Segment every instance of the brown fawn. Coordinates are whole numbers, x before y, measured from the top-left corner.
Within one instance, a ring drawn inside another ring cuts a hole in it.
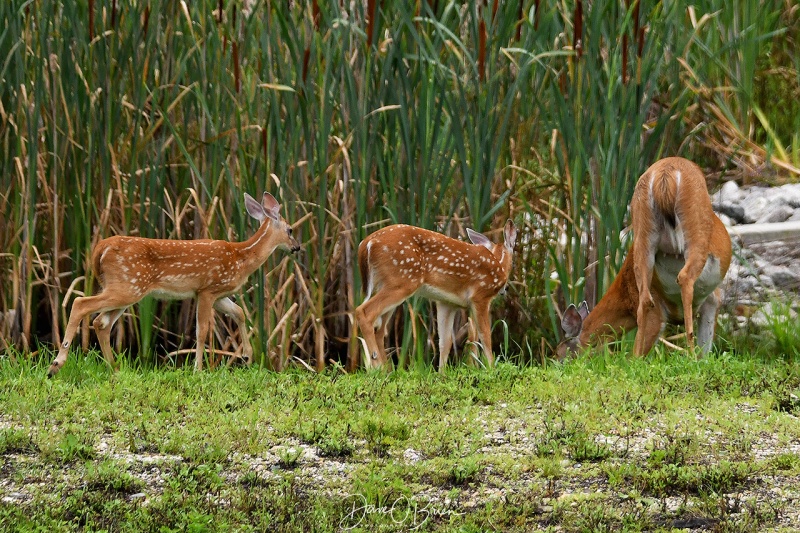
[[[652,349],[666,321],[685,324],[687,343],[690,350],[694,347],[694,315],[699,312],[697,339],[703,354],[707,353],[711,348],[721,296],[719,286],[727,271],[731,260],[731,240],[723,224],[713,211],[704,176],[697,165],[683,158],[671,157],[657,161],[639,178],[631,203],[633,243],[616,278],[607,292],[590,313],[584,301],[578,308],[571,304],[563,315],[561,324],[566,337],[557,348],[557,357],[561,359],[582,348],[602,342],[623,331],[637,327],[633,353],[638,356],[646,355]]]
[[[253,351],[248,338],[243,309],[228,297],[239,290],[250,275],[265,262],[275,249],[280,248],[294,252],[301,247],[291,235],[292,229],[279,214],[280,206],[272,195],[265,192],[261,204],[245,192],[245,204],[248,214],[260,222],[260,227],[248,241],[232,242],[220,240],[170,240],[115,236],[100,241],[92,252],[92,269],[104,290],[98,295],[75,298],[59,353],[47,372],[50,377],[54,376],[66,362],[69,348],[81,320],[88,315],[99,312],[93,323],[105,360],[113,367],[115,362],[110,343],[110,330],[126,309],[148,295],[163,299],[183,299],[193,297],[197,298],[195,370],[202,370],[203,347],[209,336],[215,309],[232,317],[241,332],[243,356],[247,363],[251,364]]]
[[[355,315],[367,349],[367,366],[380,367],[387,362],[384,340],[392,313],[396,307],[415,294],[436,302],[439,343],[439,371],[445,368],[454,339],[453,324],[458,309],[468,309],[477,326],[477,330],[489,367],[494,365],[491,342],[490,306],[492,299],[507,285],[516,238],[516,228],[510,219],[504,227],[504,244],[494,244],[485,236],[470,229],[466,230],[472,244],[445,236],[437,232],[401,224],[389,226],[370,235],[361,242],[357,251],[362,283],[366,289],[366,299],[356,310]]]

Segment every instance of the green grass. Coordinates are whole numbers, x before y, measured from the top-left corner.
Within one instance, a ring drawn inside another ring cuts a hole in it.
[[[322,374],[294,371],[280,373],[254,368],[197,373],[181,368],[108,370],[96,353],[73,357],[56,379],[45,379],[47,356],[16,363],[0,359],[0,530],[235,531],[274,529],[281,531],[332,531],[351,526],[360,531],[408,530],[413,523],[423,531],[528,531],[533,529],[570,531],[669,530],[692,524],[719,531],[776,530],[791,523],[791,498],[800,475],[799,427],[784,398],[800,394],[800,374],[795,360],[718,354],[699,361],[659,351],[644,360],[609,354],[543,367],[520,367],[504,364],[490,371],[454,367],[443,374],[425,371],[345,374],[334,368]],[[762,496],[775,485],[785,492],[768,503]]]

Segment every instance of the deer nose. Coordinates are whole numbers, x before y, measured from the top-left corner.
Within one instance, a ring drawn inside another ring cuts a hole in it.
[[[294,253],[298,252],[300,249],[301,248],[299,243],[295,242],[291,247],[291,252]]]

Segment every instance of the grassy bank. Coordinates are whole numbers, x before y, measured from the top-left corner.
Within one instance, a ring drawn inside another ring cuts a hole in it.
[[[425,370],[346,374],[332,368],[322,374],[239,369],[196,374],[184,369],[124,368],[112,374],[96,354],[73,358],[56,380],[45,380],[46,364],[0,362],[0,526],[5,531],[96,531],[287,531],[380,530],[525,531],[548,528],[555,531],[661,530],[688,527],[719,531],[779,531],[800,527],[797,504],[800,493],[800,374],[795,360],[717,355],[698,361],[658,352],[644,361],[609,355],[559,365],[522,368],[503,363],[493,372],[459,368],[439,375]]]

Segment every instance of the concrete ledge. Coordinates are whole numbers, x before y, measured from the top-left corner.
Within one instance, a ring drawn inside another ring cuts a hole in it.
[[[744,246],[753,244],[769,242],[778,240],[789,241],[800,240],[800,221],[795,221],[791,222],[772,223],[752,224],[748,224],[726,227],[731,238],[737,241]]]

